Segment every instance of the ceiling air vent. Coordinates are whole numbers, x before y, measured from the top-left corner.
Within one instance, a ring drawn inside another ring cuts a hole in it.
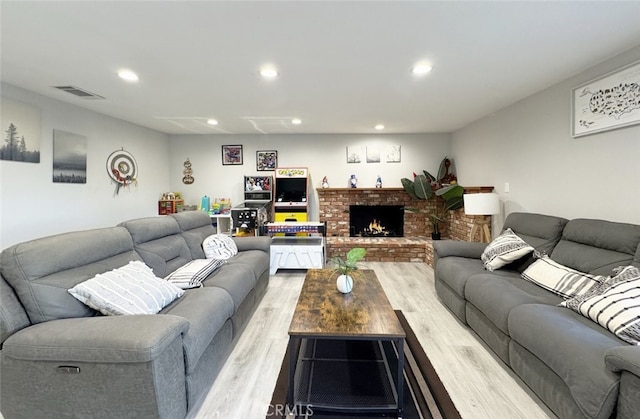
[[[84,99],[97,99],[101,100],[106,98],[90,92],[73,85],[69,85],[67,86],[52,86],[55,88],[60,90],[71,94]]]

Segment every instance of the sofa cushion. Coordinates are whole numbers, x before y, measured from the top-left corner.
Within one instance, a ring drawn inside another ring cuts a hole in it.
[[[604,282],[587,293],[561,303],[561,306],[567,307],[588,318],[606,328],[627,342],[636,345],[640,344],[640,270],[633,266],[622,267],[614,277],[607,278]]]
[[[214,234],[207,237],[202,243],[202,245],[206,258],[224,259],[228,259],[238,254],[238,248],[234,240],[226,234]]]
[[[184,211],[170,215],[175,219],[179,226],[181,234],[185,240],[190,251],[194,259],[203,259],[205,256],[202,246],[204,239],[209,236],[216,233],[216,229],[212,225],[211,217],[204,211]]]
[[[155,216],[129,220],[119,224],[126,228],[133,238],[134,248],[146,264],[151,267],[156,275],[162,278],[194,259],[184,238],[181,234],[179,226],[174,217],[165,216]]]
[[[586,293],[591,289],[598,286],[607,277],[588,274],[569,268],[558,263],[546,256],[538,259],[521,274],[523,278],[536,284],[564,298],[569,298]]]
[[[525,304],[514,308],[509,314],[508,325],[512,339],[539,359],[564,381],[575,401],[585,416],[591,418],[609,418],[615,406],[619,383],[619,375],[611,371],[605,364],[605,354],[608,349],[626,344],[611,333],[596,324],[572,311],[563,308],[537,304]]]
[[[209,287],[185,290],[184,296],[161,311],[162,314],[170,314],[187,319],[190,327],[183,337],[183,345],[187,374],[188,375],[194,370],[201,356],[206,350],[215,336],[225,323],[234,314],[234,303],[229,293],[220,288]]]
[[[223,289],[229,293],[234,303],[234,313],[237,311],[247,296],[252,290],[256,286],[257,282],[255,275],[251,268],[242,264],[237,264],[227,263],[212,273],[203,283],[205,287],[215,287]]]
[[[562,238],[550,255],[552,259],[564,265],[583,272],[609,276],[613,269],[622,266],[631,265],[640,244],[640,225],[636,225],[599,220],[587,219],[576,219],[568,222],[563,232]]]
[[[266,273],[268,276],[269,266],[269,254],[259,250],[246,250],[241,252],[232,258],[227,260],[227,264],[232,265],[241,265],[250,268],[257,282]]]
[[[83,303],[105,315],[155,314],[185,292],[176,286],[155,276],[150,268],[140,261],[133,261],[124,266],[98,275],[71,288],[68,292]]]
[[[13,289],[9,285],[0,274],[0,347],[5,340],[14,333],[30,325],[28,317],[24,309],[18,300]]]
[[[133,260],[140,260],[140,256],[134,251],[131,236],[125,228],[120,227],[100,228],[45,237],[14,245],[2,251],[0,267],[3,276],[12,287],[26,311],[32,324],[56,319],[95,316],[97,312],[73,297],[67,290],[78,284],[99,274],[124,265]]]
[[[495,238],[492,242],[488,244],[481,256],[485,269],[492,271],[500,268],[525,256],[532,252],[534,248],[528,244],[510,229],[506,229],[501,235]]]
[[[560,303],[562,299],[546,290],[522,279],[517,272],[511,272],[511,276],[504,275],[499,277],[488,273],[474,276],[467,282],[464,295],[466,300],[481,312],[497,327],[506,334],[510,334],[508,326],[508,316],[512,309],[520,305],[536,303],[554,305]]]
[[[179,268],[164,278],[166,280],[182,289],[201,287],[204,280],[215,270],[225,263],[225,260],[217,259],[196,259]]]

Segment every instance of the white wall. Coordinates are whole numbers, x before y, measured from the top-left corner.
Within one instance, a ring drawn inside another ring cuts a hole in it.
[[[596,218],[640,224],[640,125],[572,139],[570,132],[571,91],[575,87],[639,59],[640,51],[638,47],[581,73],[468,126],[452,134],[452,155],[456,161],[460,183],[464,185],[494,185],[504,205],[503,216],[515,211],[535,212],[573,218]],[[500,216],[494,226],[494,232],[502,226]],[[510,183],[510,193],[505,193],[505,183]]]
[[[327,176],[331,187],[347,187],[350,174],[356,174],[359,187],[374,187],[377,175],[381,175],[384,187],[401,187],[400,178],[405,177],[412,178],[412,172],[420,173],[424,169],[436,175],[441,160],[450,153],[450,134],[380,134],[374,135],[174,135],[170,137],[171,191],[182,192],[186,204],[198,204],[203,194],[212,197],[230,197],[234,206],[243,201],[243,175],[273,175],[273,172],[256,172],[256,150],[277,150],[279,167],[308,167],[311,176],[310,217],[317,220],[317,196],[315,189],[320,187],[323,176]],[[346,164],[346,146],[359,146],[366,147],[379,146],[383,151],[387,145],[401,145],[401,163],[386,163],[383,155],[381,163],[370,163]],[[243,145],[244,164],[236,166],[223,166],[221,162],[221,145]],[[191,161],[195,182],[190,185],[182,184],[183,164],[187,157]]]
[[[168,136],[145,128],[89,111],[2,83],[2,97],[26,103],[39,109],[41,117],[40,164],[0,161],[0,249],[19,242],[57,233],[90,228],[112,226],[124,220],[157,214],[157,198],[169,186],[168,160]],[[52,182],[53,129],[66,131],[87,137],[87,184],[64,184]],[[111,153],[122,148],[130,152],[136,159],[139,167],[138,186],[130,188],[114,196],[114,186],[106,172],[106,160]]]

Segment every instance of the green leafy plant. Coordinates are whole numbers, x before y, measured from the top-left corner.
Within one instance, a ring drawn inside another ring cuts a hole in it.
[[[347,252],[345,260],[339,257],[332,258],[332,260],[336,266],[335,270],[343,275],[349,275],[353,271],[358,270],[357,263],[363,259],[366,254],[366,249],[359,247],[353,248]]]
[[[407,178],[402,178],[401,182],[405,190],[413,199],[428,200],[435,194],[443,199],[443,203],[441,207],[437,207],[435,211],[427,214],[433,227],[433,234],[440,234],[439,223],[445,221],[448,211],[460,209],[463,205],[463,200],[464,188],[456,183],[442,187],[436,178],[424,169],[422,174],[414,175],[414,181]],[[442,172],[442,163],[439,171]]]

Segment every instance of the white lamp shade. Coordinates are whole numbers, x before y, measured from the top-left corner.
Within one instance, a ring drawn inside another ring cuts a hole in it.
[[[476,193],[472,194],[463,194],[464,204],[464,210],[466,215],[485,215],[500,214],[500,204],[498,195],[494,193]]]

